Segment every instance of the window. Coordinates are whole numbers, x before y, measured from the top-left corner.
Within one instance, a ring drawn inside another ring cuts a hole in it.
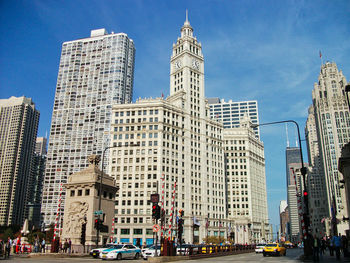
[[[121,235],[129,235],[130,233],[130,229],[121,229]]]
[[[82,190],[80,190],[82,189],[78,190],[78,196],[82,196]]]
[[[85,192],[85,196],[89,196],[90,194],[90,189],[86,189]]]
[[[142,235],[142,231],[143,233],[142,229],[134,229],[133,231],[134,235]]]
[[[75,196],[75,190],[71,190],[70,193],[71,198],[72,197]]]

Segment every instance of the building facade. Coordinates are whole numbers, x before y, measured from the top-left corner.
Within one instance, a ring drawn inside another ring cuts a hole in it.
[[[27,203],[29,194],[28,189],[28,185],[31,179],[31,173],[33,165],[32,161],[34,152],[40,112],[35,107],[35,105],[30,98],[22,97],[10,97],[12,98],[0,100],[0,193],[0,225],[10,225],[12,224],[19,225],[23,224],[27,210]]]
[[[246,114],[249,116],[251,122],[256,125],[259,124],[258,104],[256,100],[249,101],[235,102],[230,100],[226,103],[224,99],[214,98],[208,98],[208,102],[210,107],[210,114],[211,118],[221,120],[225,128],[236,128],[240,127],[241,121]],[[259,128],[255,126],[254,130],[256,137],[260,140],[260,135]]]
[[[280,233],[281,241],[288,241],[290,240],[289,229],[289,212],[288,205],[286,200],[282,200],[281,199],[279,208],[280,222]]]
[[[314,109],[311,105],[308,110],[308,117],[306,122],[305,131],[306,143],[308,152],[309,168],[307,175],[307,182],[309,197],[309,204],[310,226],[311,233],[323,236],[323,235],[327,234],[325,226],[325,218],[329,217],[327,202],[327,195],[326,188],[323,165],[322,158],[319,151],[319,146],[315,120]]]
[[[269,239],[269,228],[267,202],[264,151],[264,145],[256,136],[256,134],[252,128],[247,114],[246,117],[242,118],[240,128],[224,129],[224,138],[225,166],[227,186],[227,201],[228,215],[227,220],[234,227],[235,233],[235,243],[244,244],[267,242]]]
[[[302,187],[302,176],[300,172],[301,165],[300,152],[300,147],[286,147],[286,168],[287,196],[288,210],[290,226],[290,241],[295,243],[299,241],[302,234],[300,222],[301,220],[300,210]]]
[[[32,179],[28,186],[29,190],[28,207],[28,215],[27,217],[29,221],[30,226],[34,226],[37,228],[41,228],[41,211],[42,191],[44,178],[46,161],[47,147],[47,139],[43,137],[39,137],[36,139],[35,152],[34,150],[33,160]]]
[[[44,215],[44,221],[46,225],[54,223],[59,201],[61,185],[65,183],[69,175],[88,166],[86,157],[93,154],[101,155],[105,147],[109,146],[109,133],[111,124],[112,104],[127,103],[132,102],[133,88],[135,48],[133,41],[124,33],[114,33],[108,34],[105,29],[91,31],[91,37],[62,43],[62,48],[51,124],[42,202],[42,211]],[[62,195],[62,203],[60,210],[63,214],[65,191]]]
[[[114,177],[119,188],[115,207],[116,221],[115,239],[119,242],[130,242],[153,243],[152,225],[156,222],[152,221],[150,195],[154,193],[160,193],[160,204],[166,215],[165,223],[160,235],[168,237],[176,237],[176,216],[179,209],[184,209],[184,232],[182,237],[186,243],[191,242],[200,243],[208,236],[214,236],[226,238],[227,226],[225,221],[226,213],[223,137],[223,127],[221,123],[209,118],[209,107],[206,101],[204,91],[204,61],[201,45],[193,35],[193,30],[187,18],[181,30],[181,35],[173,45],[170,63],[170,96],[165,99],[161,98],[151,99],[141,99],[132,104],[114,105],[113,110],[112,138],[111,145],[117,148],[110,149],[110,157],[109,174]],[[140,146],[130,146],[138,141]]]
[[[348,212],[344,190],[340,188],[341,184],[342,176],[338,169],[338,161],[341,155],[341,150],[344,145],[349,142],[350,134],[350,122],[348,105],[346,99],[345,90],[346,80],[341,70],[338,70],[336,63],[327,62],[321,66],[321,70],[318,78],[318,82],[314,84],[314,88],[312,92],[313,106],[320,154],[325,176],[325,182],[327,194],[328,214],[333,218],[337,217],[340,221],[337,225],[333,225],[333,231],[344,234],[346,229],[348,229],[348,224],[342,220],[343,216],[348,217]]]

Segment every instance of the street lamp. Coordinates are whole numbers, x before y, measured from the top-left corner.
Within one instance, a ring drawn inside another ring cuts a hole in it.
[[[308,257],[312,255],[312,247],[311,240],[309,236],[309,213],[308,198],[308,194],[306,182],[306,176],[307,170],[305,166],[304,166],[301,140],[299,126],[297,122],[293,120],[283,120],[285,121],[280,121],[267,123],[259,124],[251,124],[251,128],[255,128],[259,126],[263,126],[276,124],[287,123],[293,123],[296,125],[297,129],[299,145],[300,156],[301,166],[301,171],[304,187],[303,195],[305,208],[303,216],[305,228],[305,233],[306,233],[305,237],[304,248],[304,257]],[[350,90],[350,86],[348,85],[349,86],[349,90]]]
[[[101,210],[102,196],[102,182],[104,171],[104,159],[105,153],[108,149],[122,147],[126,147],[128,146],[133,147],[141,145],[138,143],[136,144],[132,143],[129,145],[130,144],[124,145],[119,145],[107,146],[104,150],[102,156],[102,161],[101,172],[99,190],[99,199],[98,208],[99,212]],[[99,237],[100,228],[98,226],[97,230],[96,243],[96,247],[98,247]],[[99,220],[100,219],[100,215],[98,215]]]

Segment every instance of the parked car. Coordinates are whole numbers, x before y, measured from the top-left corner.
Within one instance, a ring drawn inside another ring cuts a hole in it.
[[[255,248],[255,252],[258,253],[263,253],[263,250],[266,244],[257,244]]]
[[[119,244],[111,247],[102,251],[100,254],[100,258],[104,260],[109,259],[115,259],[120,260],[124,258],[133,258],[137,259],[140,257],[141,253],[141,249],[131,244],[123,244],[119,245]]]
[[[177,254],[178,255],[183,255],[198,254],[200,247],[198,245],[190,244],[181,244],[181,247],[179,243],[176,248]]]
[[[151,246],[142,251],[142,256],[144,260],[147,260],[149,256],[150,257],[154,257],[156,254],[156,248],[157,250],[157,256],[160,256],[161,248],[161,247],[159,244],[157,247],[154,245],[152,246]]]
[[[263,256],[270,255],[274,255],[279,256],[281,255],[286,256],[286,248],[281,245],[282,244],[276,243],[269,243],[271,244],[266,244],[263,250]]]
[[[98,258],[100,255],[101,251],[102,251],[111,247],[115,244],[112,243],[108,243],[110,244],[107,244],[104,246],[100,248],[96,248],[91,250],[90,253],[91,256],[95,258]]]

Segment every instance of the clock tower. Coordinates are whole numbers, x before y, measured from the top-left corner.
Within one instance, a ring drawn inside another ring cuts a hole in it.
[[[183,91],[185,95],[185,99],[182,107],[194,117],[206,116],[205,109],[204,78],[204,59],[202,53],[202,49],[201,45],[193,35],[193,29],[188,20],[187,10],[186,12],[186,20],[181,29],[181,35],[173,45],[173,49],[170,66],[170,95],[173,95],[180,91]]]

